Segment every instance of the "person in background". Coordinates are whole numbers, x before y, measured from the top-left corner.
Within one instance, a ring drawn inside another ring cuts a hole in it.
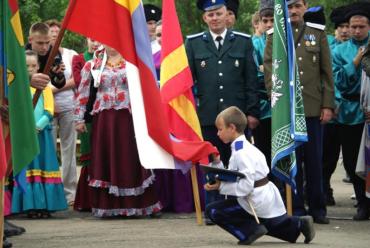
[[[227,28],[232,30],[238,17],[239,1],[240,0],[226,0],[227,15],[226,24]]]
[[[49,218],[52,212],[64,210],[68,207],[65,196],[55,149],[53,142],[51,124],[53,116],[54,106],[53,95],[50,87],[46,87],[43,91],[38,101],[34,111],[34,115],[36,124],[36,130],[38,134],[38,139],[40,152],[37,156],[26,168],[27,182],[24,191],[16,184],[13,189],[12,202],[12,213],[27,213],[28,218]],[[30,77],[39,70],[39,66],[37,52],[26,50],[26,59],[27,69]],[[31,87],[31,92],[34,93],[35,89]]]
[[[157,79],[158,83],[160,79],[160,74],[161,56],[161,49],[160,49],[155,53],[153,53],[153,58],[154,64],[156,71]],[[156,23],[156,27],[155,31],[156,41],[157,41],[160,48],[161,48],[162,42],[162,22],[161,20]]]
[[[334,196],[334,192],[332,188],[330,183],[331,177],[336,169],[340,154],[341,146],[342,148],[341,139],[341,135],[338,125],[337,118],[338,110],[341,104],[341,98],[340,93],[336,86],[338,83],[335,82],[334,88],[335,92],[335,106],[336,106],[333,119],[323,127],[323,187],[327,206],[332,206],[336,204]],[[349,25],[348,21],[345,17],[347,10],[347,6],[340,6],[340,7],[333,9],[330,15],[330,20],[334,23],[335,29],[335,37],[330,38],[328,34],[328,39],[331,51],[332,56],[336,46],[346,41],[350,38],[349,29]]]
[[[147,24],[148,33],[151,41],[152,53],[153,54],[157,53],[161,48],[156,38],[156,23],[161,20],[162,12],[160,8],[152,4],[144,4],[144,8],[145,16]]]
[[[343,161],[344,166],[349,175],[353,185],[357,201],[357,212],[352,218],[357,221],[364,220],[368,220],[370,216],[370,200],[366,198],[365,189],[365,182],[355,172],[356,163],[358,155],[363,128],[365,120],[363,111],[360,102],[361,76],[362,69],[360,63],[369,40],[370,22],[370,2],[359,2],[349,5],[346,17],[349,21],[349,26],[351,34],[351,38],[347,41],[336,46],[333,53],[333,69],[336,86],[340,93],[341,97],[341,103],[338,111],[338,115],[337,119],[342,147]]]
[[[61,157],[62,177],[66,198],[69,205],[73,206],[75,198],[77,183],[76,154],[76,146],[77,134],[74,125],[73,115],[74,101],[74,93],[75,83],[72,74],[72,57],[78,54],[73,50],[62,47],[58,47],[61,54],[63,62],[65,66],[64,75],[66,79],[66,83],[63,88],[51,87],[54,95],[55,110],[53,122],[53,135],[55,144],[57,148],[57,137],[60,137],[60,147]],[[44,22],[49,26],[49,30],[51,39],[51,44],[53,47],[60,31],[61,25],[59,21],[54,19]]]
[[[92,118],[91,145],[91,159],[88,168],[91,206],[93,215],[97,217],[128,216],[147,216],[154,215],[160,211],[162,207],[157,198],[154,186],[155,177],[152,171],[144,169],[139,160],[131,112],[130,97],[126,74],[126,62],[119,52],[105,45],[104,49],[96,51],[94,59],[86,63],[81,73],[81,82],[78,89],[75,101],[75,112],[76,130],[81,133],[87,132],[86,123],[87,118]]]
[[[88,183],[89,176],[88,173],[88,167],[90,163],[91,153],[90,155],[91,147],[91,120],[85,122],[87,131],[79,134],[80,142],[80,155],[79,160],[82,166],[77,186],[76,193],[75,201],[73,206],[75,210],[82,211],[91,211],[91,198],[90,196],[91,192]],[[81,71],[87,61],[90,61],[93,57],[94,52],[102,45],[93,39],[87,38],[86,40],[87,48],[85,52],[74,56],[72,60],[72,72],[74,81],[77,89],[81,82]]]
[[[253,36],[262,36],[265,31],[264,29],[263,31],[263,26],[261,25],[260,20],[259,11],[258,11],[252,15],[252,25],[254,32]]]

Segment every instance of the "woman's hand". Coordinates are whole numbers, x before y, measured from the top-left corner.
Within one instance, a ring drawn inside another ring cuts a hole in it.
[[[85,123],[77,123],[75,127],[75,128],[78,133],[82,133],[87,132],[87,128]]]

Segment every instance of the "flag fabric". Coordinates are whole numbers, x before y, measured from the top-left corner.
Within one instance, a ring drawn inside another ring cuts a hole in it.
[[[169,123],[171,134],[178,139],[192,141],[198,141],[198,146],[203,144],[207,154],[216,152],[214,147],[208,142],[204,142],[201,132],[200,123],[196,111],[195,103],[192,91],[193,81],[183,41],[180,25],[178,19],[174,0],[163,0],[162,9],[162,33],[161,66],[161,74],[160,79],[162,103],[165,103],[165,107]],[[208,165],[207,160],[200,162]],[[197,145],[193,144],[194,148]]]
[[[99,41],[119,51],[126,61],[126,70],[129,88],[136,140],[141,163],[146,168],[175,168],[175,160],[198,162],[208,156],[207,144],[196,141],[187,141],[179,139],[171,139],[168,121],[157,85],[149,37],[142,3],[138,0],[75,0],[70,2],[62,27]]]
[[[2,68],[2,79],[4,90],[4,96],[7,100],[9,109],[9,120],[10,130],[11,152],[13,171],[15,176],[34,159],[39,152],[36,130],[31,99],[29,79],[25,61],[25,56],[24,43],[17,0],[6,0],[1,2],[1,8],[0,47],[0,68]]]
[[[275,0],[274,23],[272,60],[272,90],[271,95],[272,117],[272,173],[280,179],[295,188],[295,183],[294,178],[297,171],[296,165],[295,148],[307,140],[307,133],[302,95],[296,62],[294,42],[287,6],[285,0]]]
[[[0,180],[2,180],[6,173],[7,165],[6,157],[5,146],[4,141],[5,143],[3,136],[3,130],[1,116],[0,118]]]

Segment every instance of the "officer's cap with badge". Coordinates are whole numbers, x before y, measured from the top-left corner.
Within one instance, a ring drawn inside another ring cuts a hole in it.
[[[162,19],[161,18],[162,12],[160,8],[152,4],[144,4],[144,8],[145,16],[147,22],[154,20],[156,22],[157,22]]]
[[[322,6],[314,6],[316,7],[312,7],[307,10],[304,15],[304,21],[318,24],[325,25],[326,21],[325,20],[324,7]]]
[[[301,0],[286,0],[286,2],[288,6],[297,2]],[[303,0],[305,4],[306,2],[306,5],[308,0]]]
[[[370,3],[369,1],[363,2],[356,2],[348,6],[348,10],[346,16],[345,14],[345,18],[349,21],[351,17],[358,15],[362,16],[367,17],[370,22]]]
[[[274,14],[274,0],[260,0],[259,13],[260,17],[267,16],[273,16]]]
[[[344,23],[348,23],[348,19],[346,18],[346,14],[348,11],[348,6],[341,6],[332,10],[332,11],[329,17],[332,23],[334,23],[335,29],[340,25]]]
[[[200,10],[207,11],[215,10],[220,8],[224,6],[226,6],[226,4],[225,0],[197,0],[197,6]]]
[[[236,20],[238,16],[239,3],[239,0],[226,0],[226,5],[227,9],[233,12],[235,16]]]

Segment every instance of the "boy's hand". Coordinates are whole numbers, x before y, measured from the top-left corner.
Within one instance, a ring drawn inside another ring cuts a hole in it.
[[[219,163],[221,161],[220,158],[220,154],[216,154],[214,153],[212,154],[211,155],[213,164],[214,163]]]
[[[76,124],[75,128],[78,133],[82,133],[87,132],[87,128],[85,124],[86,123],[79,123],[77,124]]]
[[[50,76],[42,73],[37,73],[33,75],[31,79],[31,86],[37,89],[42,90],[45,88],[50,81]]]
[[[220,181],[216,179],[216,180],[214,184],[210,184],[208,183],[204,185],[204,189],[207,191],[219,190],[220,186],[221,181],[220,183]]]

